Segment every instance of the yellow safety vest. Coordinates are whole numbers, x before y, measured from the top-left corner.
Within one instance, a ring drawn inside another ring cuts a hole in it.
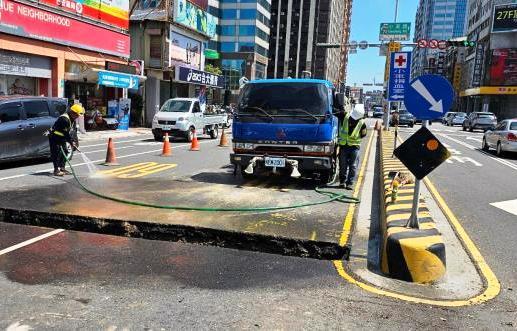
[[[363,119],[359,120],[356,126],[350,135],[349,132],[349,118],[351,114],[347,113],[344,119],[340,129],[339,136],[339,145],[360,146],[361,142],[360,132],[362,127],[364,123]]]

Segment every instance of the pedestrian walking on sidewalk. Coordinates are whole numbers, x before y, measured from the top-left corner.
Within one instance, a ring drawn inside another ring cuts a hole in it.
[[[62,151],[66,151],[67,149],[66,143],[68,142],[74,150],[77,149],[76,143],[72,137],[71,133],[75,127],[75,121],[79,116],[84,115],[84,110],[82,106],[78,104],[73,104],[67,112],[58,117],[58,118],[52,127],[49,131],[49,142],[51,154],[51,158],[54,166],[54,176],[63,176],[66,174],[65,165],[65,157]]]
[[[362,139],[367,135],[367,128],[364,119],[364,115],[365,113],[363,105],[354,105],[351,112],[342,112],[337,116],[340,120],[339,141],[339,155],[340,169],[339,178],[340,182],[339,187],[349,190],[353,190],[352,189],[356,174],[360,148]]]

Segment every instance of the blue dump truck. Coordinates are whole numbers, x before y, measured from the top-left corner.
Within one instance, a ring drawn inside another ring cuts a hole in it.
[[[335,114],[350,105],[345,104],[346,98],[341,94],[336,94],[333,86],[329,81],[312,79],[267,79],[248,82],[241,90],[233,125],[233,152],[230,157],[231,162],[244,178],[249,178],[260,173],[274,173],[294,177],[309,177],[318,179],[323,183],[333,182],[339,170],[337,154],[338,120]]]

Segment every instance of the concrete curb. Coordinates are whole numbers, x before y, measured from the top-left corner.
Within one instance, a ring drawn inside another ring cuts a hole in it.
[[[445,245],[441,234],[436,227],[424,200],[420,199],[418,212],[420,223],[420,229],[413,229],[405,227],[411,213],[412,200],[414,189],[414,184],[405,184],[399,188],[396,201],[392,202],[392,181],[396,173],[402,171],[408,172],[407,168],[397,159],[393,156],[394,136],[392,132],[386,131],[379,131],[378,144],[378,155],[380,162],[381,176],[379,176],[383,189],[380,190],[381,216],[381,227],[383,234],[384,243],[381,255],[381,266],[382,272],[396,279],[423,284],[436,282],[445,274],[446,264]]]

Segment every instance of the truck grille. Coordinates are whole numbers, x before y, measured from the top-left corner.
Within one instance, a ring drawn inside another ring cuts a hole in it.
[[[175,125],[176,123],[176,121],[170,121],[162,120],[158,120],[158,124],[165,125]]]
[[[259,146],[255,148],[255,152],[266,153],[299,153],[303,151],[298,147],[276,146],[275,146]]]

